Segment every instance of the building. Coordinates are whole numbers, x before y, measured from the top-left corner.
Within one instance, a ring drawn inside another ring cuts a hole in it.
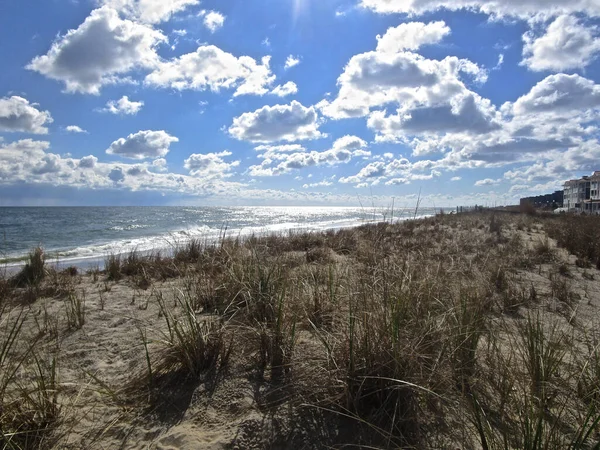
[[[543,195],[532,197],[523,198],[519,201],[521,206],[530,205],[536,208],[543,209],[555,209],[561,207],[563,204],[563,191],[557,191],[552,194]]]
[[[600,171],[596,171],[590,176],[585,176],[580,179],[567,181],[564,185],[563,207],[570,211],[583,212],[590,214],[600,214]]]

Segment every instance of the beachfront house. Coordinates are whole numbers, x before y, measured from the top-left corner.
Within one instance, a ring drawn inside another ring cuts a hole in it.
[[[588,214],[600,214],[600,171],[596,171],[590,176],[585,176],[580,179],[566,181],[564,185],[563,207],[569,211],[584,212]]]

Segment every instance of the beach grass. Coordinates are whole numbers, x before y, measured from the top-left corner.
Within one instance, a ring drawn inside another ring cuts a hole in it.
[[[33,251],[27,268],[13,278],[0,280],[1,330],[0,428],[6,448],[60,447],[66,443],[98,448],[114,445],[125,430],[144,419],[159,433],[127,437],[149,446],[168,435],[175,422],[192,434],[189,423],[208,423],[204,432],[217,433],[226,442],[246,448],[267,448],[275,442],[306,448],[355,446],[369,448],[596,448],[600,434],[600,334],[596,317],[600,306],[600,281],[595,273],[599,258],[600,218],[485,212],[450,214],[406,222],[377,224],[320,233],[293,233],[238,239],[224,237],[215,244],[198,240],[178,245],[170,257],[157,253],[108,255],[103,275],[76,271],[52,272],[43,266],[43,252]],[[83,394],[89,377],[111,395]],[[23,292],[36,288],[36,297],[25,301]],[[239,430],[229,435],[224,422]],[[113,352],[112,346],[132,351]]]

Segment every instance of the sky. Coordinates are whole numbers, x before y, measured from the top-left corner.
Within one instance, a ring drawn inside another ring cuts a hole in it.
[[[146,205],[347,205],[421,202],[429,206],[517,204],[520,197],[548,193],[561,188],[563,181],[600,170],[600,0],[49,0],[39,1],[0,0],[0,206]]]

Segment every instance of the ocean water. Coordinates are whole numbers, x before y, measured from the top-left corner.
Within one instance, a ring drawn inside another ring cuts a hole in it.
[[[92,261],[101,261],[109,253],[125,253],[131,251],[168,250],[193,238],[214,241],[225,232],[228,237],[245,236],[293,230],[304,231],[316,231],[356,226],[366,223],[392,219],[391,210],[380,208],[331,207],[28,207],[0,207],[0,265],[11,266],[22,264],[30,250],[37,246],[43,247],[48,259],[64,264],[88,265]],[[405,219],[414,216],[414,210],[395,210],[393,220]],[[419,209],[419,217],[434,214],[433,209]]]

